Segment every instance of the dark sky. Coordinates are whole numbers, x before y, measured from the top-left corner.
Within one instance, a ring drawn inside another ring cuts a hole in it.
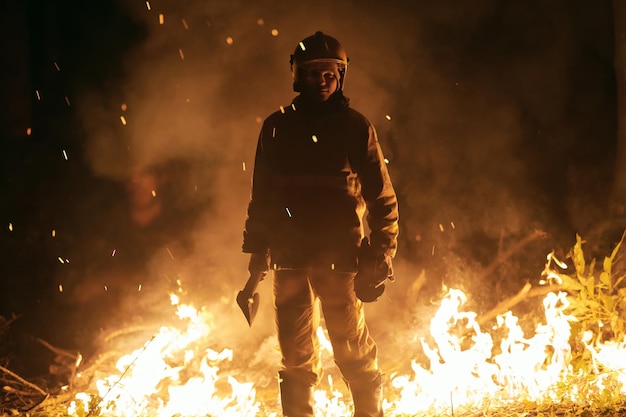
[[[355,108],[365,114],[377,128],[401,204],[401,239],[396,266],[397,281],[373,310],[383,311],[392,304],[426,305],[428,297],[402,298],[420,273],[425,273],[432,292],[442,283],[474,289],[476,304],[495,302],[528,279],[536,283],[547,252],[553,249],[566,254],[578,234],[595,237],[606,219],[606,200],[611,180],[615,142],[615,90],[611,1],[572,0],[380,1],[112,1],[107,2],[10,0],[0,6],[5,58],[2,67],[2,198],[0,315],[22,314],[32,333],[83,349],[98,328],[116,328],[130,316],[152,316],[179,280],[197,303],[222,303],[231,309],[234,292],[245,282],[247,258],[239,252],[254,150],[261,120],[293,97],[288,60],[298,41],[319,29],[341,40],[350,58],[345,91]],[[546,238],[533,241],[486,278],[482,273],[497,255],[538,229],[548,232]]]

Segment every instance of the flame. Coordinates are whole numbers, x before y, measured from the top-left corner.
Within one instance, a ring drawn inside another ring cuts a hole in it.
[[[413,360],[412,365],[414,376],[396,376],[391,383],[401,392],[401,399],[395,403],[393,415],[412,414],[428,411],[440,411],[459,406],[479,409],[496,402],[519,401],[536,401],[549,396],[550,388],[562,381],[571,371],[570,367],[569,322],[576,319],[563,313],[568,304],[564,293],[549,293],[544,300],[546,323],[538,326],[533,337],[526,339],[516,317],[510,311],[498,317],[494,330],[496,334],[503,331],[508,334],[499,344],[499,354],[493,356],[494,342],[491,335],[482,331],[476,320],[476,313],[458,311],[466,301],[465,294],[453,288],[442,301],[440,308],[431,322],[430,331],[436,346],[432,347],[422,338],[421,343],[430,363],[428,370]],[[465,337],[456,336],[454,331],[460,324],[464,330]],[[470,342],[469,346],[462,346],[468,337]]]
[[[573,371],[570,327],[577,319],[566,313],[569,303],[565,292],[550,292],[543,300],[544,316],[530,337],[526,336],[516,316],[510,311],[497,317],[494,326],[488,331],[481,329],[475,312],[462,310],[468,297],[459,289],[450,289],[430,322],[429,335],[418,339],[424,357],[421,364],[417,358],[410,359],[410,373],[405,374],[398,372],[391,374],[385,387],[384,409],[387,416],[408,416],[453,413],[460,409],[478,410],[528,401],[536,404],[569,401],[590,403],[590,393],[607,391],[626,394],[626,340],[601,342],[588,331],[581,341],[592,356],[593,369]],[[224,371],[232,368],[234,352],[227,348],[220,351],[206,348],[212,329],[213,318],[209,311],[196,309],[192,305],[181,303],[178,295],[172,294],[170,299],[181,325],[163,327],[140,348],[120,357],[116,364],[117,372],[99,375],[94,387],[98,394],[77,393],[67,412],[74,417],[87,414],[95,399],[99,399],[100,416],[130,417],[149,416],[278,416],[280,412],[278,388],[276,383],[274,404],[263,404],[256,399],[255,381],[241,381]],[[344,384],[335,385],[331,374],[314,393],[316,416],[345,417],[352,415],[351,399]],[[324,360],[332,363],[332,347],[324,329],[320,327],[317,332]]]
[[[219,352],[211,349],[201,350],[199,356],[194,348],[196,344],[202,344],[210,334],[211,315],[206,312],[200,312],[190,305],[179,304],[176,314],[181,321],[186,322],[186,327],[182,329],[165,325],[141,348],[121,357],[116,363],[117,373],[102,377],[95,383],[100,399],[100,415],[126,417],[140,416],[205,415],[236,416],[255,416],[259,410],[259,404],[255,399],[255,390],[251,382],[240,382],[229,376],[225,379],[230,387],[230,392],[222,395],[225,390],[217,385],[222,383],[219,364],[233,359],[233,350],[225,349]],[[85,393],[78,393],[68,409],[69,416],[78,416],[88,412],[93,397]],[[171,301],[174,306],[179,303],[178,297],[172,294]]]

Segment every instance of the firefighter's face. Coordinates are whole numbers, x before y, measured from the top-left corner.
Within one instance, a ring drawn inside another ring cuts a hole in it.
[[[337,64],[329,63],[324,65],[310,68],[304,68],[302,76],[302,94],[307,97],[315,101],[322,102],[327,101],[332,94],[337,91],[339,84],[338,75],[339,77],[339,69]]]

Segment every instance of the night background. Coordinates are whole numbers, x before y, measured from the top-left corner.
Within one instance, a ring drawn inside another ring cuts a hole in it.
[[[300,40],[320,30],[339,39],[351,59],[344,90],[353,105],[375,124],[400,201],[400,247],[395,261],[396,279],[379,302],[367,308],[374,335],[393,331],[385,323],[405,320],[404,313],[428,308],[443,284],[464,288],[476,309],[485,309],[518,290],[526,281],[537,282],[550,250],[564,258],[579,234],[588,241],[590,254],[604,256],[620,238],[626,223],[608,210],[615,164],[617,116],[612,2],[603,0],[347,1],[343,2],[287,1],[32,1],[6,0],[0,6],[2,50],[1,81],[1,153],[0,316],[13,320],[0,343],[4,363],[27,376],[42,372],[48,360],[33,339],[39,337],[56,346],[93,354],[102,332],[158,317],[169,304],[168,293],[182,284],[186,297],[199,305],[218,305],[231,322],[219,335],[227,344],[272,332],[270,284],[262,283],[264,309],[250,331],[233,301],[247,277],[247,256],[240,252],[256,140],[262,119],[293,98],[288,58]],[[537,231],[546,232],[485,273],[496,257]],[[427,277],[423,289],[413,287],[419,275]]]

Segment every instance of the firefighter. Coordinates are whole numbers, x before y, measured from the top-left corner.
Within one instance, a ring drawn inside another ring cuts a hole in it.
[[[273,270],[273,292],[278,339],[282,356],[282,368],[279,372],[279,384],[283,415],[289,417],[313,416],[313,389],[320,382],[322,375],[316,331],[323,317],[333,349],[334,359],[351,393],[356,417],[382,416],[383,374],[379,368],[377,346],[370,334],[364,318],[364,302],[376,301],[384,290],[386,280],[393,278],[392,259],[396,254],[398,231],[398,204],[375,129],[367,118],[352,108],[343,93],[348,65],[348,58],[344,49],[335,38],[318,31],[299,43],[290,59],[294,91],[298,93],[291,103],[272,114],[264,121],[257,144],[251,192],[243,236],[242,252],[250,254],[248,268],[251,276]],[[365,237],[365,222],[370,233]]]

